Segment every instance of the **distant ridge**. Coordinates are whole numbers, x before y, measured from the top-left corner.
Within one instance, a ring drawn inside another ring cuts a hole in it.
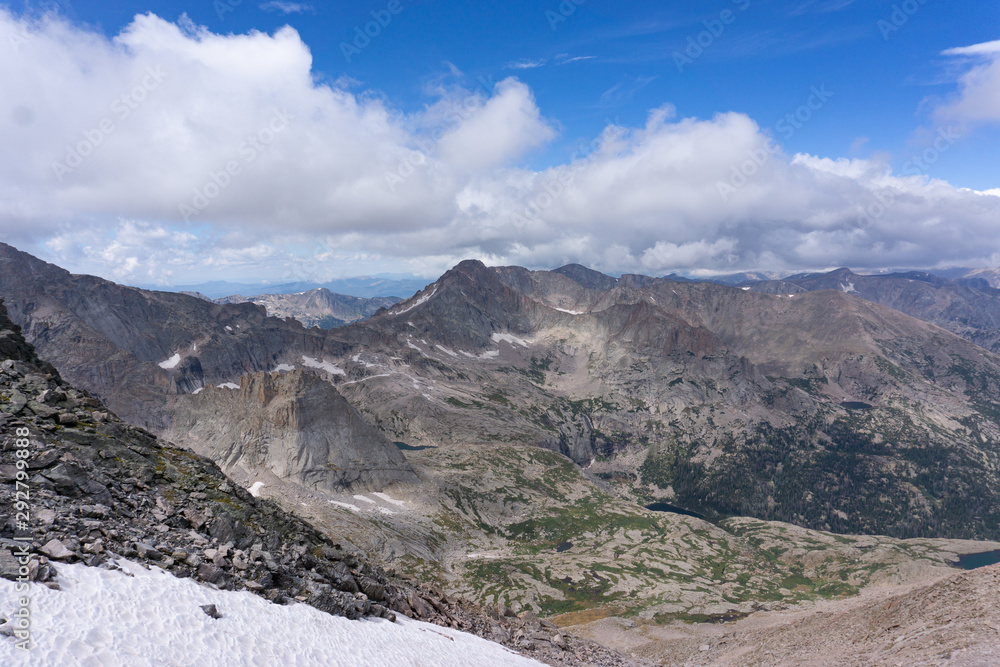
[[[211,281],[199,284],[167,286],[157,285],[141,285],[137,287],[150,290],[200,294],[210,299],[217,299],[239,294],[248,297],[270,294],[292,294],[322,288],[338,294],[364,298],[389,297],[406,298],[423,288],[429,281],[416,277],[395,277],[373,276],[339,279],[326,282],[300,281],[274,284],[262,283],[242,283],[223,281]]]

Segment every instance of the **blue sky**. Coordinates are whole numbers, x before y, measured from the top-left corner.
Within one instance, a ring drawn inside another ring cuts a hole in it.
[[[469,87],[515,75],[531,87],[543,112],[563,125],[562,136],[544,152],[530,156],[530,165],[543,168],[560,162],[611,122],[641,125],[650,109],[672,102],[682,116],[708,117],[720,111],[743,111],[768,128],[806,101],[812,86],[825,85],[833,94],[832,103],[783,144],[788,151],[852,157],[887,151],[902,164],[921,146],[914,138],[915,128],[928,121],[926,101],[954,93],[951,62],[939,54],[948,49],[1000,39],[1000,3],[928,0],[897,29],[882,29],[880,20],[892,25],[894,1],[796,0],[785,2],[750,0],[685,3],[586,1],[579,5],[554,1],[489,3],[399,1],[402,10],[369,46],[347,63],[340,44],[353,42],[355,28],[373,20],[370,11],[384,11],[388,2],[276,3],[270,5],[245,1],[72,3],[66,14],[115,35],[138,13],[153,12],[171,21],[184,15],[216,32],[274,31],[287,23],[296,29],[313,54],[315,75],[333,81],[345,75],[383,94],[398,108],[413,111],[427,103],[426,86],[456,66]],[[975,138],[932,167],[932,174],[964,187],[988,189],[1000,186],[1000,131],[980,127]],[[674,58],[727,9],[735,17],[693,63],[678,67]]]
[[[65,2],[45,20],[39,3],[7,3],[11,23],[65,50],[65,57],[7,62],[6,86],[16,100],[27,67],[37,78],[78,58],[77,74],[113,91],[131,86],[127,73],[161,60],[179,64],[122,129],[134,134],[133,147],[177,129],[188,142],[200,108],[226,113],[220,90],[261,107],[246,128],[258,128],[271,107],[290,102],[303,112],[248,171],[273,169],[250,185],[245,177],[193,217],[173,214],[177,206],[135,202],[151,182],[139,178],[179,159],[176,140],[169,155],[127,170],[131,193],[97,188],[112,150],[103,146],[48,194],[60,207],[18,205],[9,193],[34,187],[19,181],[0,202],[0,231],[11,242],[75,268],[135,282],[177,281],[177,271],[201,277],[278,278],[297,262],[327,276],[402,270],[431,275],[464,256],[543,267],[576,260],[610,271],[710,271],[973,264],[997,263],[1000,251],[996,197],[964,193],[1000,189],[1000,105],[990,91],[1000,52],[1000,5],[994,2],[803,0],[788,2],[734,0],[688,3],[543,1],[502,3],[410,2],[297,3],[207,0],[199,2]],[[400,160],[358,158],[341,165],[329,155],[364,149],[343,144],[354,131],[342,112],[352,116],[376,152],[420,151],[419,175],[367,190]],[[100,119],[97,101],[94,112],[62,120],[68,147]],[[753,171],[747,188],[730,171],[763,146],[776,150]],[[288,68],[259,78],[230,60],[252,61],[259,55]],[[346,58],[344,48],[373,20],[373,11],[388,23]],[[542,185],[575,164],[572,181],[548,204]],[[270,198],[264,213],[236,203],[237,186]],[[337,194],[310,201],[295,188],[316,177]],[[203,174],[226,162],[224,148],[203,157]],[[196,190],[205,177],[194,173],[177,191]],[[317,91],[335,91],[333,107],[314,101]],[[266,35],[249,47],[240,37],[254,30]],[[26,98],[52,99],[55,93],[24,90]],[[788,190],[807,193],[765,207]],[[707,201],[675,202],[703,189]],[[27,219],[45,220],[31,235],[24,231]],[[293,180],[283,159],[303,170]],[[163,239],[181,249],[164,255]],[[703,174],[703,181],[678,183],[692,174]],[[107,145],[125,138],[117,126]],[[157,19],[134,24],[137,13]],[[373,209],[358,203],[367,193]]]

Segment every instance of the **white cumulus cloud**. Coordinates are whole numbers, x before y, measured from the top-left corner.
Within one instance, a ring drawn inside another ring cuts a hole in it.
[[[1000,40],[970,46],[955,48],[944,51],[943,55],[970,59],[971,65],[959,79],[960,89],[956,97],[937,109],[938,117],[945,120],[957,120],[969,123],[1000,122]]]
[[[728,112],[709,118],[679,118],[669,104],[652,111],[641,127],[609,126],[565,162],[540,171],[524,167],[526,159],[557,136],[559,123],[546,117],[529,87],[515,77],[474,89],[438,86],[419,112],[401,112],[378,93],[316,71],[309,48],[291,27],[269,34],[220,35],[190,24],[142,14],[113,39],[53,16],[30,21],[0,8],[0,47],[12,49],[0,62],[0,85],[6,104],[0,111],[0,238],[75,269],[137,282],[193,282],[198,277],[266,276],[308,279],[390,270],[433,276],[465,257],[542,267],[575,261],[612,271],[791,269],[847,265],[861,267],[983,264],[1000,248],[1000,200],[919,175],[895,175],[882,161],[786,154],[772,136],[744,113]],[[951,106],[938,110],[970,121],[989,119],[997,52],[982,47],[956,56],[976,58]]]

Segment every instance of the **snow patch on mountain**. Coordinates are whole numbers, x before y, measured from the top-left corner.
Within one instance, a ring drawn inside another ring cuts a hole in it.
[[[120,559],[121,572],[77,564],[57,566],[60,591],[32,583],[27,594],[16,592],[17,583],[0,579],[0,609],[6,617],[18,607],[18,599],[27,595],[31,600],[32,650],[18,650],[11,638],[0,637],[0,663],[6,666],[71,667],[90,665],[128,665],[132,667],[165,667],[169,665],[295,665],[299,667],[338,667],[377,665],[456,667],[466,665],[486,667],[541,665],[499,645],[462,632],[401,617],[395,623],[381,619],[350,620],[325,613],[305,604],[277,605],[249,592],[222,591]],[[213,619],[202,607],[213,604],[221,616]]]
[[[305,356],[303,356],[302,359],[305,366],[309,368],[313,368],[323,370],[333,375],[337,375],[346,376],[346,372],[332,363]]]
[[[426,302],[436,294],[437,287],[435,286],[431,292],[418,298],[414,303],[392,314],[401,315],[411,311]]]
[[[371,494],[381,499],[386,502],[399,506],[406,506],[406,501],[395,499],[384,493],[376,492]]]
[[[179,353],[175,353],[174,355],[158,364],[162,368],[168,370],[177,367],[181,360],[181,357]]]
[[[504,341],[512,345],[519,345],[523,347],[527,347],[530,345],[525,340],[508,333],[494,333],[491,338],[496,343]]]

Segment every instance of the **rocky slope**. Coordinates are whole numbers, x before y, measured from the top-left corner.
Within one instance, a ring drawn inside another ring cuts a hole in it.
[[[236,468],[245,476],[254,476],[264,471],[306,487],[325,491],[358,490],[381,490],[394,483],[414,484],[419,481],[402,453],[378,431],[366,423],[332,386],[311,373],[293,371],[249,374],[241,378],[239,388],[210,386],[198,394],[176,397],[172,427],[164,436],[167,440],[184,446],[219,463],[231,475]]]
[[[56,587],[53,577],[61,562],[82,562],[95,567],[114,567],[115,559],[123,557],[228,590],[247,590],[280,604],[305,603],[332,614],[356,618],[372,615],[393,619],[396,613],[465,630],[505,644],[552,665],[600,664],[623,665],[632,663],[614,652],[564,632],[528,613],[519,618],[507,609],[485,609],[445,595],[435,588],[404,581],[336,543],[271,502],[257,499],[227,478],[211,460],[165,445],[145,431],[123,423],[107,411],[98,400],[64,382],[52,368],[40,362],[0,304],[0,435],[9,444],[27,437],[28,447],[4,446],[0,454],[0,575],[11,580],[19,577],[19,556],[26,537],[30,552],[28,578]],[[14,514],[17,483],[30,489],[26,521]]]
[[[719,625],[652,627],[608,619],[575,628],[581,633],[667,666],[779,665],[857,666],[942,665],[975,667],[998,664],[1000,652],[1000,564],[981,569],[943,577],[932,583],[873,589],[861,597],[818,604],[812,608],[758,615],[735,623]]]
[[[970,280],[983,280],[987,282],[989,286],[995,289],[1000,289],[1000,268],[985,268],[983,269],[973,269],[966,273],[962,278]]]
[[[0,242],[0,296],[6,300],[11,319],[22,327],[26,336],[44,358],[54,364],[68,381],[99,396],[115,413],[131,423],[158,431],[167,426],[164,396],[190,393],[204,386],[230,382],[245,373],[274,369],[281,350],[296,349],[308,354],[323,347],[323,331],[304,329],[300,323],[267,317],[264,308],[253,304],[218,305],[187,295],[130,288],[91,276],[74,275]]]
[[[333,293],[325,288],[317,288],[303,292],[290,294],[267,294],[249,297],[236,295],[215,299],[214,303],[229,304],[248,302],[264,306],[268,315],[281,318],[292,317],[307,327],[316,326],[326,330],[365,319],[373,314],[381,308],[387,308],[401,301],[399,297],[384,297],[364,298]]]
[[[753,291],[772,294],[791,294],[806,291],[839,290],[894,309],[948,330],[995,353],[1000,352],[1000,290],[993,288],[987,279],[991,275],[985,271],[968,278],[952,280],[924,272],[914,272],[883,275],[858,275],[847,269],[839,269],[830,273],[793,276],[781,280],[743,283]]]

